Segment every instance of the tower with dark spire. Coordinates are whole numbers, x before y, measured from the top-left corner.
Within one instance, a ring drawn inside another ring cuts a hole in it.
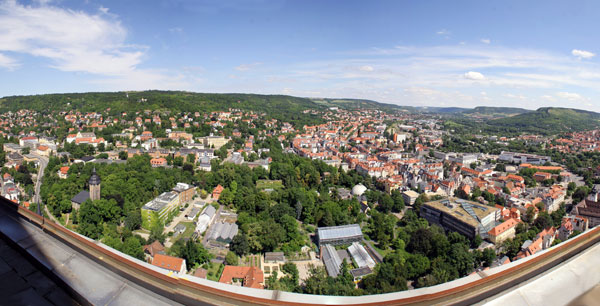
[[[89,180],[90,197],[91,201],[100,199],[100,190],[101,180],[99,176],[98,176],[94,167],[92,174]]]

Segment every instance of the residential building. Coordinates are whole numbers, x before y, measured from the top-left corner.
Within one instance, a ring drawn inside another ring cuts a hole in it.
[[[151,257],[153,257],[157,254],[164,254],[164,246],[157,240],[155,240],[155,241],[148,245],[146,245],[142,248],[144,248],[144,253],[145,253]]]
[[[152,261],[152,265],[171,271],[180,275],[184,275],[187,271],[185,259],[170,256],[158,253],[154,255]]]
[[[213,200],[218,201],[221,194],[224,188],[224,187],[219,184],[213,190],[212,194],[212,198]]]
[[[512,218],[507,220],[493,228],[488,232],[488,240],[495,244],[499,244],[505,240],[510,238],[514,238],[516,233],[516,227],[520,221]]]
[[[600,224],[600,202],[597,202],[586,199],[584,199],[573,208],[572,214],[583,217],[587,219],[589,223],[589,227],[594,227]]]
[[[579,216],[567,216],[562,219],[561,227],[558,230],[558,238],[562,241],[566,240],[576,231],[583,232],[588,229],[588,221],[586,218]]]
[[[165,158],[161,157],[159,158],[154,158],[150,160],[151,166],[154,167],[163,167],[167,166],[167,161]]]
[[[402,196],[405,204],[410,206],[414,205],[415,202],[419,195],[418,193],[412,190],[407,190],[402,193]]]
[[[255,266],[251,267],[247,267],[235,266],[226,265],[223,270],[222,274],[219,280],[220,283],[230,284],[234,284],[237,280],[241,280],[241,286],[246,287],[260,289],[264,289],[264,276],[263,272],[259,268]]]
[[[69,166],[62,166],[57,172],[58,175],[60,179],[66,179],[68,176],[68,172],[70,168]]]
[[[215,216],[216,209],[212,205],[208,205],[202,213],[198,219],[196,223],[196,227],[195,231],[199,234],[205,233],[204,232],[209,226],[213,221]]]
[[[179,194],[179,205],[189,202],[192,200],[195,194],[195,187],[191,185],[184,183],[177,183],[175,187],[171,190]]]

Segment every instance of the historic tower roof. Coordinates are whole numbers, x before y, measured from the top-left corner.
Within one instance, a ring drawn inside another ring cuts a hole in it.
[[[98,176],[96,172],[95,167],[94,168],[92,174],[89,180],[89,185],[100,185],[101,181],[100,177]]]

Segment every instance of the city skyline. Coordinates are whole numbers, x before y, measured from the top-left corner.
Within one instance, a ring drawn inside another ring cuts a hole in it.
[[[600,111],[599,92],[595,85],[600,80],[595,29],[598,25],[594,15],[600,5],[590,1],[571,3],[551,1],[484,3],[466,1],[447,3],[442,1],[420,2],[344,2],[238,1],[225,4],[218,1],[161,1],[151,6],[142,1],[77,2],[73,1],[0,1],[0,96],[68,92],[143,90],[152,89],[271,94],[284,94],[307,97],[357,98],[410,106],[506,106],[533,109],[544,106],[560,106]]]

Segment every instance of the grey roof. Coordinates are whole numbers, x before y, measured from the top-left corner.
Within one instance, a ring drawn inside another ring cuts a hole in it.
[[[81,160],[85,162],[88,162],[95,159],[95,157],[93,156],[85,156],[78,159]]]
[[[359,268],[350,270],[350,274],[355,278],[367,275],[372,273],[373,272],[371,268],[367,267],[361,267],[363,268]]]
[[[178,224],[174,227],[174,231],[177,232],[185,231],[186,227],[184,224],[178,223],[180,224]]]
[[[216,210],[213,205],[208,205],[208,207],[204,210],[202,214],[204,214],[211,218],[215,215],[216,211]]]
[[[340,239],[358,237],[363,237],[363,235],[359,225],[357,224],[352,224],[348,225],[336,226],[328,227],[324,227],[318,228],[318,233],[319,241],[325,240]]]
[[[322,248],[322,252],[321,256],[326,269],[329,276],[336,277],[339,275],[340,270],[340,266],[342,262],[337,253],[334,247],[330,245],[326,245]]]
[[[12,152],[8,154],[8,159],[13,160],[22,160],[23,158],[23,156],[18,153],[14,152]]]
[[[188,217],[192,217],[192,218],[196,216],[200,211],[199,208],[193,208],[188,215]]]
[[[238,225],[234,223],[220,222],[221,223],[216,223],[214,226],[210,237],[215,240],[222,240],[227,241],[232,239],[238,232]]]
[[[185,183],[177,183],[176,185],[172,190],[176,192],[183,192],[191,188],[193,188],[193,186]]]
[[[263,260],[271,262],[272,261],[285,261],[285,256],[283,252],[265,252],[265,256],[264,254],[265,259]]]
[[[144,209],[156,211],[160,211],[161,210],[173,200],[174,200],[174,198],[178,196],[178,194],[174,192],[165,192],[154,199],[145,204],[142,208]]]
[[[92,172],[92,174],[89,180],[89,185],[99,185],[101,182],[101,180],[99,176],[97,175],[95,167]]]
[[[90,198],[90,196],[89,191],[85,190],[83,190],[72,198],[71,201],[77,203],[77,204],[81,204],[83,203]]]
[[[360,268],[367,267],[373,268],[375,266],[375,262],[374,261],[367,252],[365,248],[360,244],[358,242],[354,242],[348,249],[348,251],[351,255],[357,264]]]

